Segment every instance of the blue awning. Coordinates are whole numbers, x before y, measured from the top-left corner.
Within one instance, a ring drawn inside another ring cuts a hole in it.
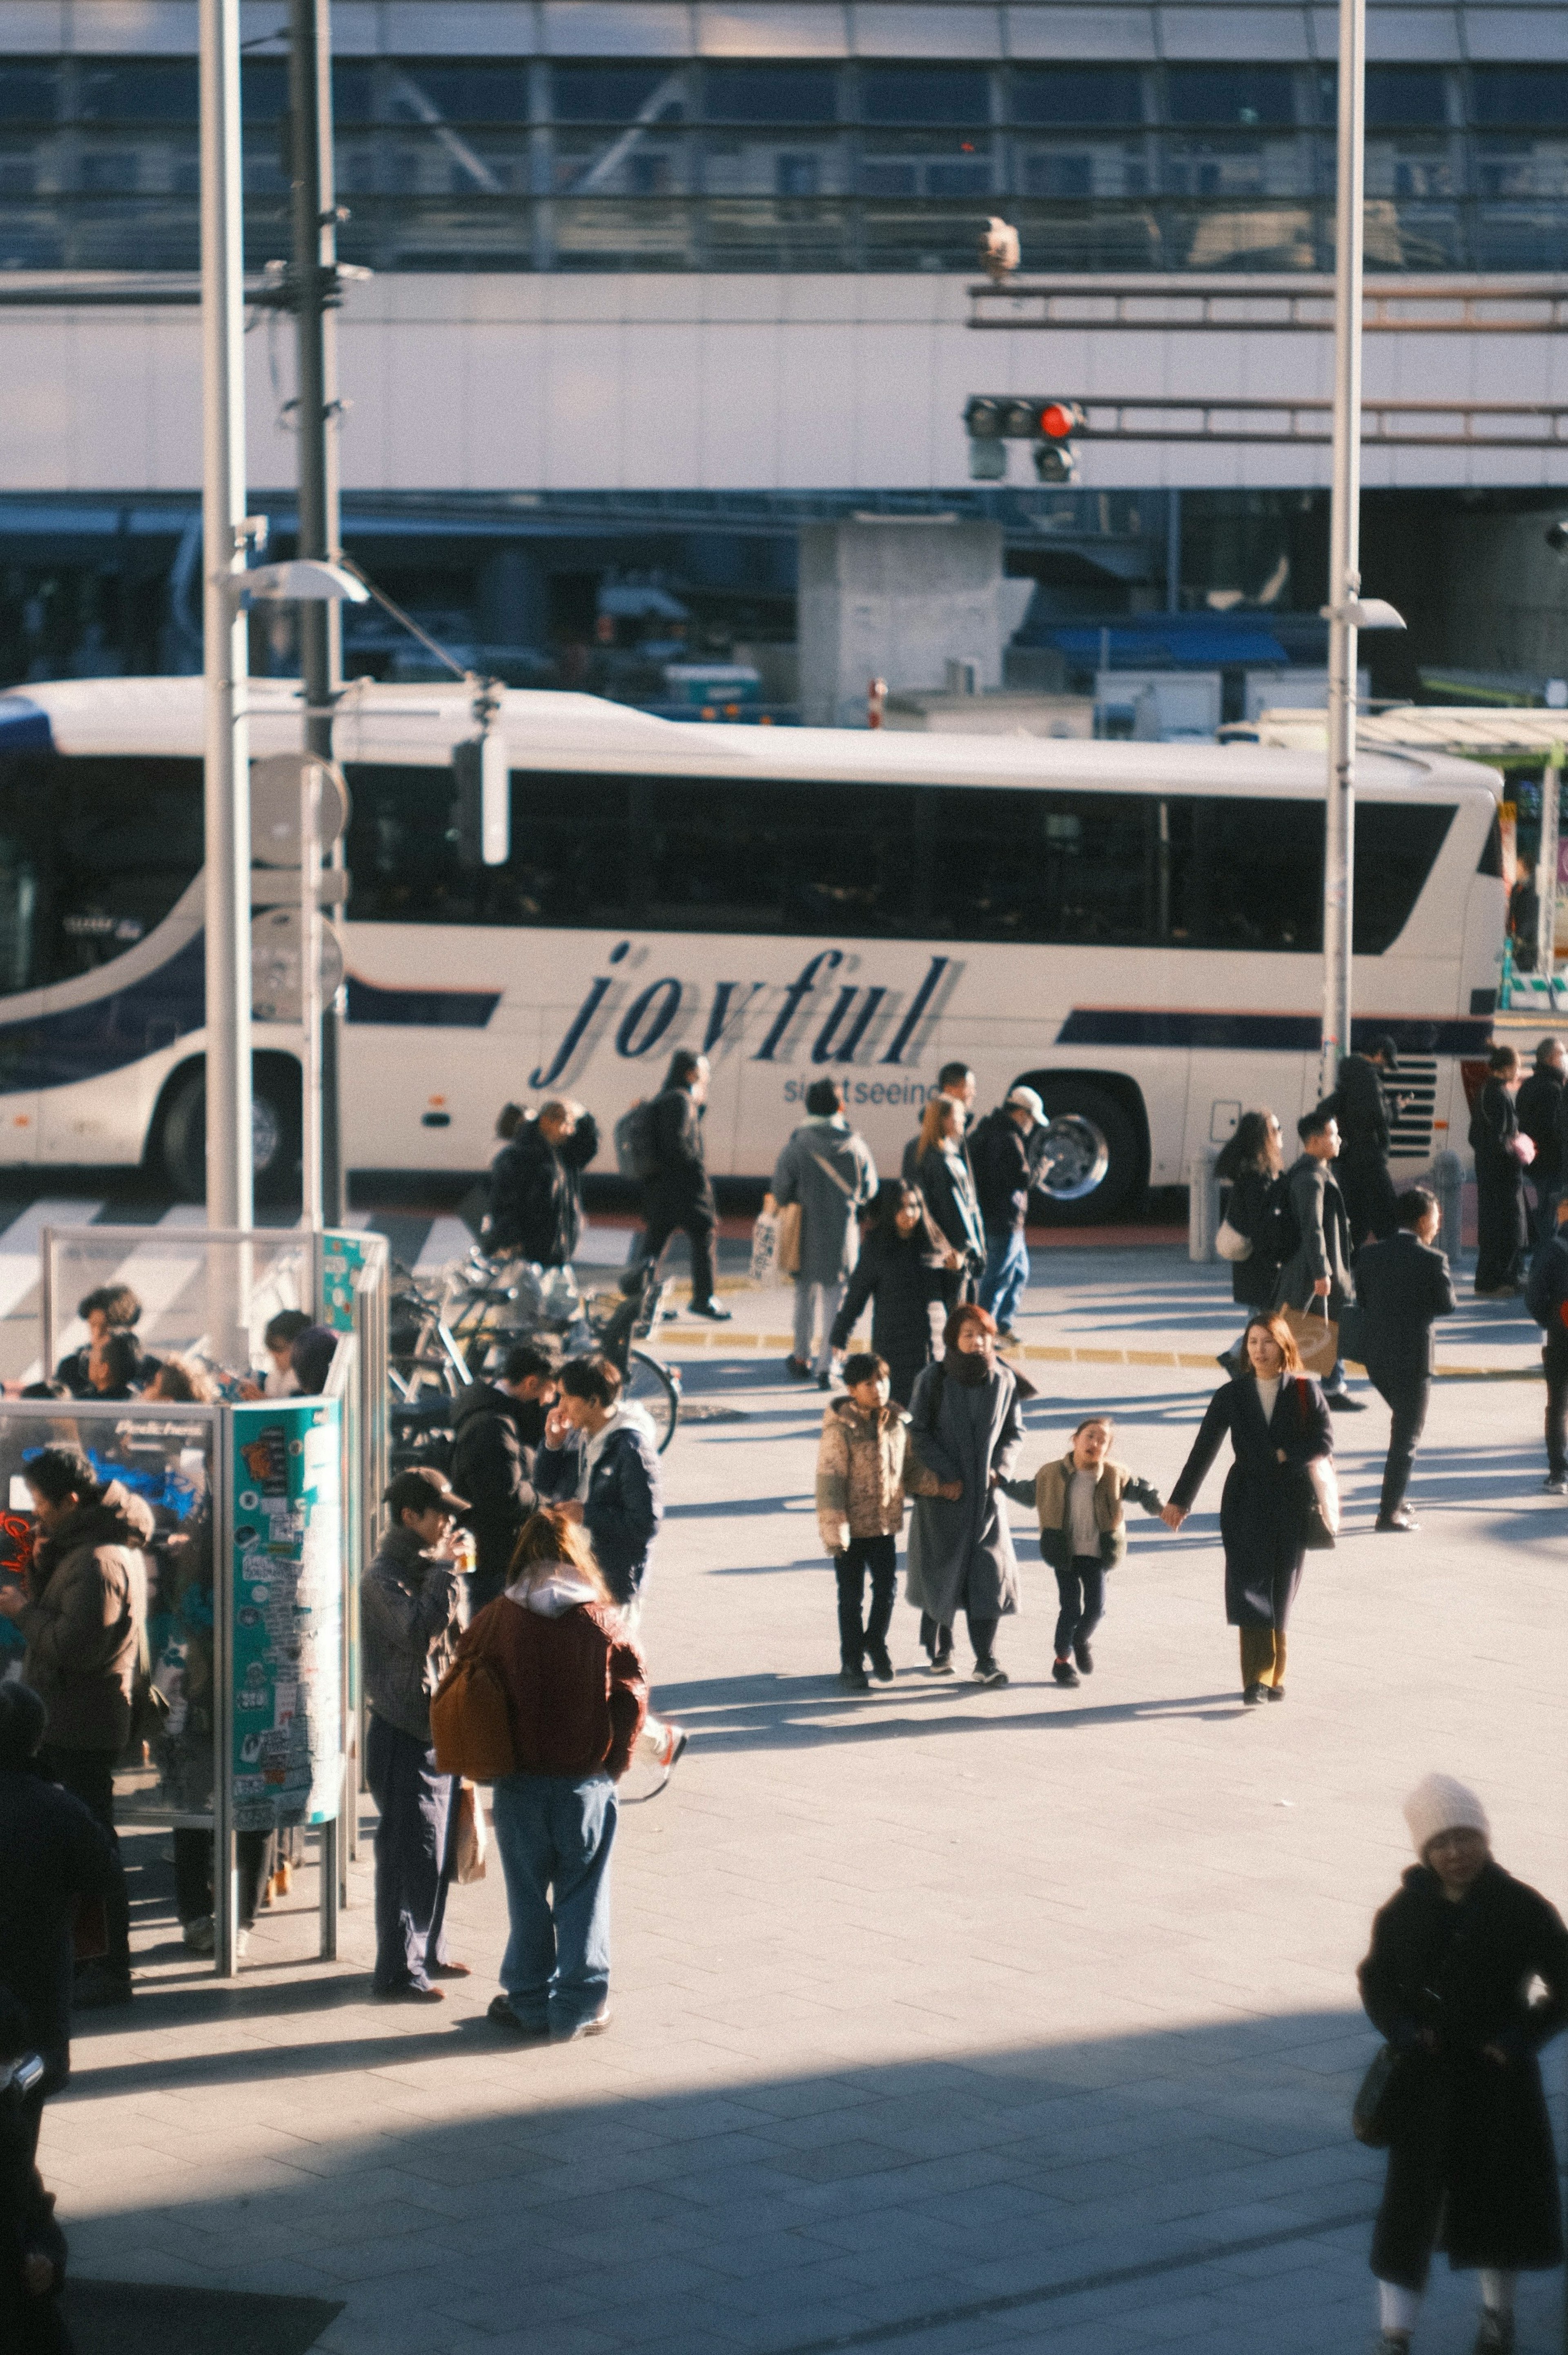
[[[52,740],[48,717],[41,708],[18,694],[0,694],[0,754],[52,750]]]
[[[1126,669],[1220,668],[1233,666],[1287,667],[1289,658],[1284,646],[1270,632],[1255,623],[1230,627],[1211,617],[1171,617],[1142,626],[1114,626],[1105,630],[1078,624],[1048,628],[1043,633],[1044,642],[1058,647],[1070,662],[1081,666],[1101,668],[1107,650],[1110,667]]]

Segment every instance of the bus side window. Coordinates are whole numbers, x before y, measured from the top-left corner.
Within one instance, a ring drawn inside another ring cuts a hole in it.
[[[98,969],[123,954],[161,924],[201,869],[202,771],[200,760],[132,756],[91,757],[57,756],[38,763],[40,795],[48,818],[50,856],[39,979],[58,981]]]

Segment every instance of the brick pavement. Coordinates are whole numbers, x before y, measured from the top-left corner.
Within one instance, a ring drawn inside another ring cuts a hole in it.
[[[454,1893],[459,1946],[477,1973],[438,2018],[369,2002],[367,1874],[359,1867],[340,1968],[301,1963],[307,1915],[266,1919],[237,1992],[219,1991],[181,1958],[158,1912],[155,1833],[135,1837],[148,1987],[132,2013],[79,2038],[77,2085],[47,2116],[43,2158],[86,2275],[310,2293],[345,2301],[323,2355],[790,2355],[859,2344],[924,2355],[1068,2345],[1079,2355],[1175,2348],[1340,2350],[1372,2342],[1366,2229],[1380,2166],[1348,2137],[1348,2099],[1375,2041],[1355,2006],[1352,1975],[1371,1915],[1406,1860],[1399,1797],[1432,1764],[1475,1778],[1489,1801],[1503,1859],[1562,1899],[1563,1507],[1540,1497],[1539,1393],[1520,1381],[1441,1383],[1414,1490],[1425,1533],[1411,1542],[1370,1534],[1385,1412],[1339,1420],[1351,1533],[1308,1567],[1284,1708],[1244,1713],[1220,1598],[1216,1474],[1180,1537],[1139,1518],[1086,1683],[1065,1695],[1048,1682],[1054,1594],[1023,1532],[1025,1612],[1001,1632],[1011,1686],[994,1693],[916,1673],[914,1614],[898,1605],[895,1686],[860,1700],[837,1690],[832,1579],[818,1554],[810,1479],[821,1401],[730,1339],[687,1357],[693,1401],[745,1418],[693,1422],[667,1456],[672,1510],[644,1626],[661,1700],[696,1736],[667,1795],[623,1813],[616,1866],[614,2032],[558,2051],[496,2047],[482,2019],[504,1934],[499,1879]],[[1031,1359],[1030,1466],[1088,1403],[1121,1402],[1120,1454],[1168,1486],[1210,1385],[1195,1357],[1234,1327],[1221,1270],[1192,1271],[1178,1252],[1054,1253],[1030,1301],[1025,1340],[1075,1356]],[[1525,1371],[1530,1330],[1499,1308],[1467,1309],[1443,1354]],[[1436,2275],[1425,2345],[1449,2355],[1470,2342],[1471,2288]],[[1556,2344],[1558,2282],[1529,2285],[1520,2345]],[[1175,1364],[1098,1363],[1082,1353],[1149,1348]],[[757,1329],[779,1330],[782,1304],[761,1299]]]

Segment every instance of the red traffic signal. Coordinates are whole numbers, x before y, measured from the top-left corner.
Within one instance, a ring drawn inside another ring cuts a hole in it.
[[[1038,432],[1045,440],[1062,442],[1084,429],[1085,420],[1083,409],[1076,403],[1049,401],[1039,410],[1037,420]]]

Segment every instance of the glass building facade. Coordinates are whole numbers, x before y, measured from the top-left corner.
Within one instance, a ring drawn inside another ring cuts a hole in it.
[[[725,12],[726,42],[787,48],[787,20],[800,19],[795,47],[830,54],[701,54],[703,9],[588,4],[492,10],[488,27],[512,26],[554,54],[341,55],[334,70],[343,258],[383,271],[969,272],[981,216],[1001,210],[1021,229],[1025,270],[1317,272],[1332,267],[1335,86],[1332,62],[1261,52],[1332,43],[1332,12],[1236,7],[1228,10],[757,7]],[[1504,11],[1396,11],[1440,57],[1373,63],[1368,72],[1367,263],[1374,271],[1556,272],[1568,253],[1568,64],[1480,58],[1461,20],[1501,23]],[[188,270],[197,266],[197,83],[194,55],[0,54],[0,268]],[[244,64],[248,263],[286,253],[286,63],[262,41]],[[1139,56],[1157,16],[1224,18],[1231,57]],[[485,12],[431,6],[379,13],[460,38]],[[1562,26],[1568,11],[1507,11],[1517,47]],[[874,55],[877,38],[929,39],[939,16],[952,54]],[[567,54],[610,41],[617,54]]]

